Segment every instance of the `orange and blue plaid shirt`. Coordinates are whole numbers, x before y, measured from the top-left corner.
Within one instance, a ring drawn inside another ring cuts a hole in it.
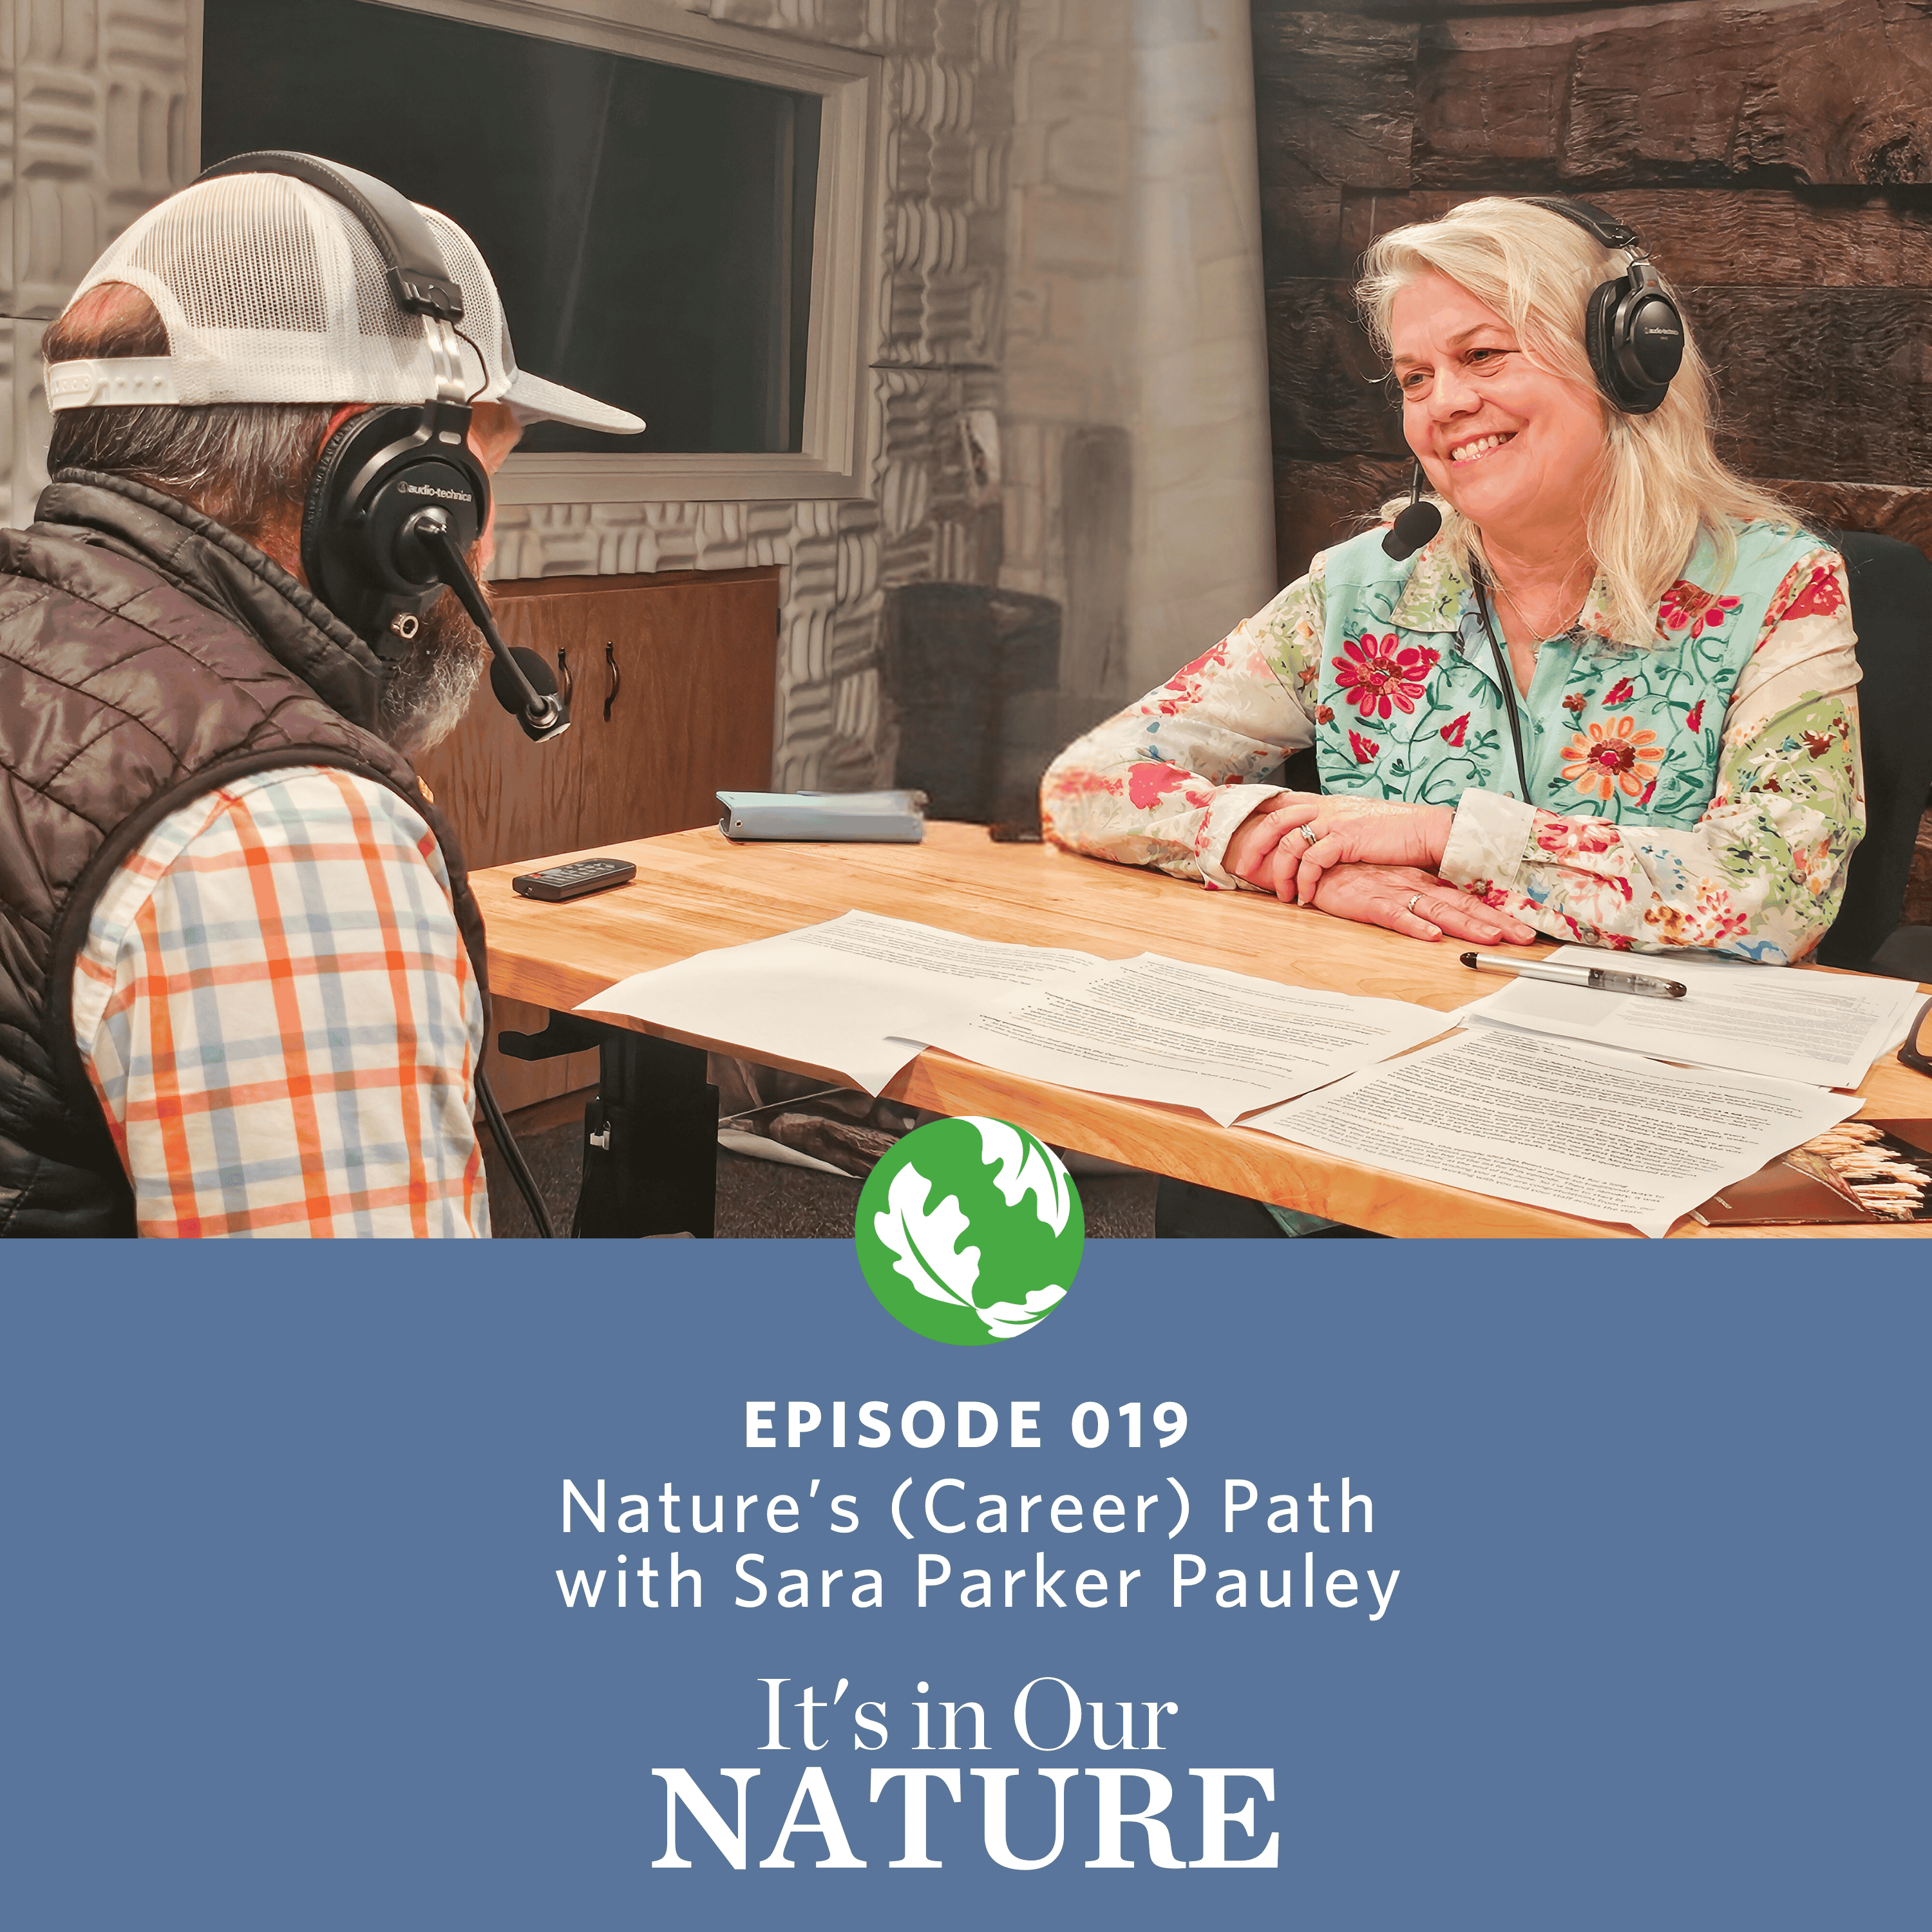
[[[483,1037],[480,996],[455,921],[442,857],[424,820],[388,788],[339,770],[309,766],[251,776],[200,797],[166,818],[116,873],[95,908],[73,982],[75,1036],[134,1187],[141,1235],[484,1235],[489,1232],[487,1190],[473,1122],[475,1070]]]

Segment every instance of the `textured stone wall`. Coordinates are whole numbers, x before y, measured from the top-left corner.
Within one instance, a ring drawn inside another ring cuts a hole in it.
[[[110,238],[187,176],[188,0],[0,0],[0,308],[13,316],[52,314]],[[26,516],[43,482],[47,417],[40,379],[38,324],[0,320],[0,522],[12,524]]]

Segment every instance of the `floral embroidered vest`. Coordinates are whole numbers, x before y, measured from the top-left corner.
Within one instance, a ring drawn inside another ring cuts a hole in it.
[[[1324,791],[1450,806],[1472,787],[1521,798],[1558,813],[1690,828],[1714,793],[1724,717],[1741,670],[1759,640],[1769,604],[1793,564],[1818,545],[1816,537],[1760,522],[1739,526],[1738,562],[1725,578],[1704,541],[1658,608],[1656,642],[1637,643],[1611,635],[1596,586],[1571,632],[1541,645],[1529,693],[1517,694],[1523,769],[1520,775],[1498,670],[1470,583],[1428,545],[1414,559],[1396,562],[1384,554],[1378,530],[1328,551],[1323,560],[1326,617],[1316,700],[1317,760]]]

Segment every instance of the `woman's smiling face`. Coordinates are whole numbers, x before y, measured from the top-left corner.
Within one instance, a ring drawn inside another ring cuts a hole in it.
[[[1403,398],[1404,434],[1436,491],[1493,539],[1533,544],[1538,532],[1573,530],[1582,523],[1597,480],[1605,439],[1602,406],[1594,392],[1536,367],[1523,352],[1511,325],[1460,284],[1434,272],[1407,284],[1394,298],[1390,316],[1393,369]]]

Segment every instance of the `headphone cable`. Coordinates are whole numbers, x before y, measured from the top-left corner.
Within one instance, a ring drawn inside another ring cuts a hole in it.
[[[543,1198],[521,1150],[509,1129],[484,1067],[479,1062],[476,1070],[476,1088],[478,1102],[491,1136],[532,1216],[541,1238],[558,1238]]]
[[[489,386],[488,366],[478,346],[465,331],[452,322],[448,325],[454,334],[470,347],[477,357],[479,365],[484,373],[484,382],[466,399],[465,407],[472,406],[484,387]]]
[[[1522,741],[1513,670],[1498,639],[1491,620],[1484,579],[1480,571],[1477,572],[1474,584],[1479,615],[1495,661],[1505,705],[1523,802],[1534,805],[1527,780]]]

